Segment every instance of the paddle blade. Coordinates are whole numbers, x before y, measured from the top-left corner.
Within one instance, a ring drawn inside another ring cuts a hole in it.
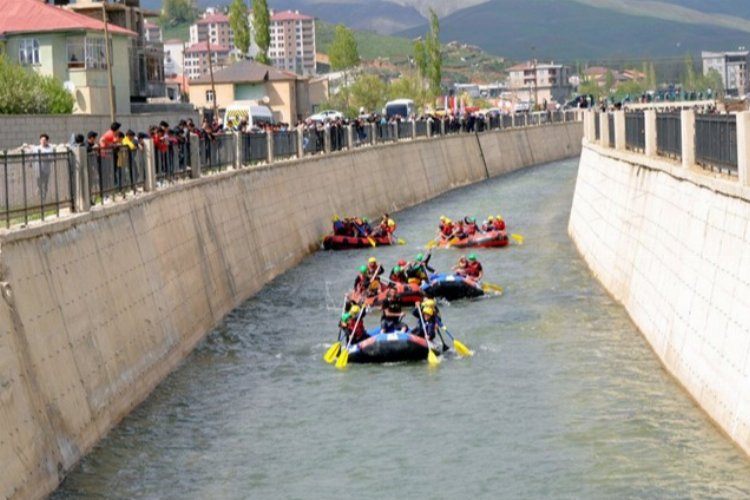
[[[454,347],[459,356],[464,357],[470,357],[474,355],[474,352],[472,351],[466,346],[458,340],[454,339],[453,344],[454,342]]]
[[[373,238],[369,237],[367,239],[370,244],[373,248],[377,246],[375,240]]]
[[[324,360],[329,364],[332,364],[336,359],[339,353],[341,346],[340,342],[336,342],[327,350],[324,356]]]
[[[482,290],[486,293],[491,293],[502,294],[504,289],[500,286],[495,284],[489,283],[483,283],[482,286]]]
[[[428,349],[428,356],[427,360],[429,365],[431,366],[435,366],[439,365],[440,361],[439,359],[432,350],[433,349]]]
[[[429,250],[434,248],[438,245],[437,241],[433,239],[426,244],[426,248]]]
[[[404,239],[400,238],[398,238],[397,241],[398,245],[406,245],[406,241]]]
[[[518,234],[511,234],[511,238],[519,245],[523,245],[524,241],[524,237],[522,235]]]
[[[348,359],[349,353],[348,349],[343,349],[336,362],[335,367],[338,369],[345,369],[348,363]]]

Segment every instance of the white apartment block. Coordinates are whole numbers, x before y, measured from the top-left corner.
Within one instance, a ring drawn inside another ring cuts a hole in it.
[[[211,10],[203,14],[203,17],[190,27],[190,44],[193,45],[209,41],[214,46],[228,47],[234,51],[234,35],[229,23],[228,17],[221,13],[216,13]]]
[[[209,54],[208,47],[206,42],[200,42],[185,49],[184,54],[184,72],[188,79],[193,79],[208,74],[210,69],[209,62]],[[211,60],[213,67],[214,72],[226,66],[229,60],[231,49],[228,47],[211,44]]]
[[[271,11],[270,36],[269,57],[274,67],[283,70],[291,71],[301,75],[311,75],[316,73],[316,59],[315,22],[313,17],[302,14],[297,11],[289,11],[275,12]]]
[[[704,75],[706,75],[712,70],[717,71],[721,76],[726,93],[733,96],[744,95],[750,92],[750,51],[734,51],[732,52],[702,52],[703,68]]]

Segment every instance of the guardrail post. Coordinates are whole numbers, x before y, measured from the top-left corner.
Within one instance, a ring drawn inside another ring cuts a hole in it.
[[[144,139],[143,142],[144,147],[143,152],[145,161],[144,164],[145,175],[144,182],[144,191],[149,192],[154,191],[156,186],[155,169],[155,151],[153,141],[152,139]]]
[[[657,155],[657,115],[656,110],[652,109],[644,110],[645,150],[645,155],[653,157]]]
[[[200,137],[196,134],[190,134],[189,137],[190,158],[191,178],[196,179],[201,177],[202,167],[200,153]]]
[[[416,120],[415,120],[411,122],[411,139],[414,140],[415,140],[417,136],[416,127]]]
[[[618,150],[626,150],[626,125],[625,114],[624,110],[614,111],[615,139],[615,148]]]
[[[584,113],[584,136],[587,143],[592,144],[595,142],[595,111],[589,110]]]
[[[750,186],[750,111],[736,113],[737,152],[738,170],[738,177],[739,181],[742,186]]]
[[[73,173],[74,177],[72,186],[75,191],[72,195],[73,207],[73,212],[84,212],[90,210],[90,204],[88,170],[88,157],[86,149],[83,145],[72,150],[74,158],[74,169]]]
[[[242,168],[243,164],[243,156],[244,152],[243,143],[243,132],[238,132],[233,133],[234,141],[235,155],[234,168],[238,169]]]
[[[331,151],[331,130],[330,126],[324,126],[324,153],[328,155]]]
[[[529,126],[528,121],[529,115],[528,113],[524,113],[524,127],[528,127]]]
[[[426,135],[428,139],[432,137],[432,126],[433,122],[432,118],[429,118],[426,123],[427,123]]]
[[[696,162],[695,139],[695,110],[681,110],[681,144],[682,150],[681,154],[683,167],[688,168],[692,167]]]
[[[349,150],[355,149],[354,148],[354,128],[352,124],[348,124],[347,127],[347,145]]]
[[[270,166],[274,161],[274,133],[270,130],[266,132],[267,150],[267,162]]]
[[[370,123],[370,144],[375,145],[377,141],[377,129],[378,125],[375,123]]]
[[[440,132],[443,137],[446,133],[445,120],[441,118],[440,123]]]
[[[599,117],[600,129],[600,133],[599,144],[604,147],[612,147],[609,143],[609,121],[607,112],[598,112]]]
[[[296,128],[297,138],[297,158],[304,158],[304,126],[300,125]]]

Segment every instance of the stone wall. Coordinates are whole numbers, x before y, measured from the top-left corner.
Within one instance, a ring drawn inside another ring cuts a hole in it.
[[[0,115],[0,150],[10,150],[26,144],[37,144],[41,133],[48,133],[53,144],[66,144],[70,142],[71,134],[80,133],[85,136],[89,131],[95,131],[100,134],[109,129],[110,123],[110,116],[100,115]],[[164,120],[174,126],[182,119],[193,118],[198,125],[198,112],[193,112],[125,115],[118,115],[117,119],[123,126],[123,131],[130,128],[137,132],[147,132],[149,126]]]
[[[750,453],[750,272],[750,187],[743,187],[736,179],[710,174],[697,168],[686,168],[677,162],[585,144],[582,153],[569,227],[570,234],[594,274],[626,309],[665,366],[725,432],[746,451]]]
[[[487,171],[479,141],[512,146],[517,157],[532,158],[531,147],[546,151],[544,161],[571,156],[570,138],[580,137],[581,123],[543,127],[525,134],[507,131],[405,142],[228,172],[180,184],[118,204],[101,207],[45,225],[0,234],[0,413],[0,498],[35,498],[49,493],[84,454],[159,383],[228,312],[258,291],[272,278],[290,268],[317,248],[333,213],[375,214],[417,204],[457,187],[486,179]],[[504,160],[507,170],[527,164]],[[556,155],[549,145],[538,144],[541,140],[560,145]],[[497,146],[492,155],[512,155]]]

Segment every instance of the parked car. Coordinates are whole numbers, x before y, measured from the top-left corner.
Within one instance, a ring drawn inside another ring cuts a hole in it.
[[[344,117],[343,113],[333,110],[324,110],[310,116],[308,119],[314,121],[323,122],[333,120],[343,119]]]

